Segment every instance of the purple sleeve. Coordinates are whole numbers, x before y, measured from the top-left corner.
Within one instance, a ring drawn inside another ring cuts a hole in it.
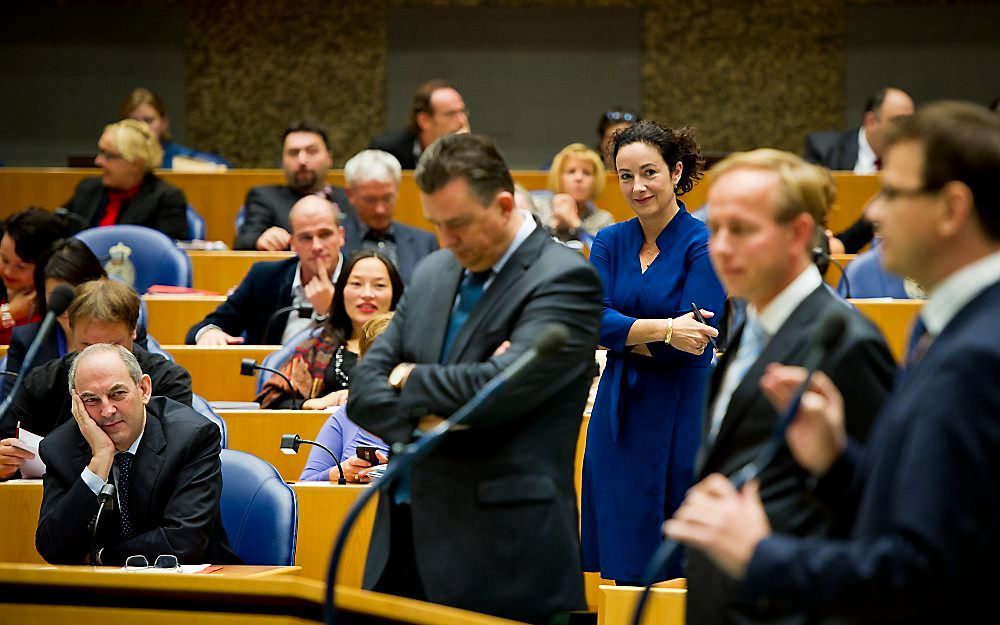
[[[344,442],[343,419],[346,419],[345,406],[340,406],[331,414],[318,433],[315,441],[329,448],[343,460]],[[329,481],[331,469],[336,469],[333,460],[326,451],[316,446],[311,446],[311,451],[299,481]]]

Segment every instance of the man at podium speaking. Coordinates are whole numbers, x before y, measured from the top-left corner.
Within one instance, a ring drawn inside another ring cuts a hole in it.
[[[423,153],[415,173],[425,215],[437,229],[443,249],[425,258],[417,267],[392,322],[353,372],[347,413],[361,426],[390,443],[410,441],[457,411],[492,378],[524,353],[546,326],[557,321],[568,327],[570,338],[559,352],[501,390],[497,397],[478,410],[380,500],[364,577],[365,588],[530,622],[546,622],[555,613],[584,608],[573,464],[583,407],[594,372],[593,356],[598,334],[602,290],[598,274],[579,254],[553,241],[528,212],[514,209],[514,184],[505,162],[490,141],[473,134],[443,136]]]

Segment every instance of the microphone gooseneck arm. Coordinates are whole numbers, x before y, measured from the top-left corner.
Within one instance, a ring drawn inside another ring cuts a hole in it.
[[[270,332],[278,317],[285,313],[290,313],[296,310],[301,318],[303,316],[308,316],[312,314],[313,310],[312,306],[303,306],[291,305],[279,308],[272,313],[268,319],[262,336],[264,341],[270,334]]]
[[[393,458],[382,477],[377,480],[356,499],[349,510],[338,532],[330,558],[326,582],[326,600],[324,606],[324,622],[328,625],[336,625],[335,588],[337,570],[350,531],[367,503],[380,491],[388,492],[388,486],[408,471],[441,443],[445,434],[455,426],[461,424],[478,411],[511,380],[521,375],[542,360],[558,351],[569,337],[569,331],[562,324],[551,324],[541,331],[533,346],[488,382],[463,406],[448,418],[409,444],[394,446]]]
[[[813,249],[814,258],[822,257],[837,266],[841,274],[841,278],[844,283],[844,299],[851,299],[851,290],[848,275],[844,266],[830,254],[821,247],[818,246]]]
[[[109,480],[100,490],[98,494],[98,508],[90,526],[91,536],[91,566],[97,566],[97,531],[101,515],[108,501],[115,496],[115,487]]]
[[[319,442],[300,438],[298,442],[302,444],[312,445],[324,450],[332,457],[336,465],[339,474],[338,485],[346,485],[346,480],[340,459],[338,457],[329,447]]]

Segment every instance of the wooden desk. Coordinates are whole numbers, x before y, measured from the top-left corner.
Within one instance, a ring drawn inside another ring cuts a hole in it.
[[[857,256],[856,254],[836,254],[831,257],[842,266],[843,270],[834,263],[830,263],[824,277],[825,282],[836,290],[843,276],[843,272],[847,267]]]
[[[253,358],[259,363],[269,354],[281,346],[250,346],[240,345],[215,347],[191,345],[162,345],[163,349],[172,355],[176,362],[183,367],[191,374],[194,392],[210,401],[252,401],[256,395],[256,376],[240,376],[240,363],[243,358]]]
[[[323,621],[324,585],[317,581],[290,576],[264,578],[199,575],[139,575],[122,571],[96,570],[89,567],[40,567],[29,565],[3,564],[0,568],[0,611],[4,621],[24,625],[49,625],[53,623],[69,623],[85,625],[127,625],[139,622],[148,625],[175,625],[179,623],[210,623],[217,625],[252,623],[256,625],[297,625]],[[418,625],[511,625],[517,622],[423,602],[338,586],[336,596],[338,622],[348,624],[371,623],[394,623]]]
[[[213,291],[221,295],[225,295],[240,283],[254,263],[281,260],[294,256],[293,252],[205,251],[188,250],[187,253],[192,263],[193,285],[195,289]],[[183,335],[180,341],[173,342],[183,342]]]
[[[291,485],[296,494],[299,506],[296,564],[300,576],[325,582],[329,558],[334,538],[351,504],[368,487],[357,485],[340,486],[328,483],[296,483]],[[34,536],[38,521],[42,492],[42,480],[15,480],[0,484],[0,509],[5,510],[6,522],[0,526],[0,562],[44,564],[43,560],[34,548]],[[338,585],[360,589],[364,564],[374,518],[375,506],[368,506],[362,514],[346,545],[341,566],[338,570]],[[296,571],[295,567],[242,567],[229,571],[230,567],[225,567],[224,573],[245,576],[271,576]]]
[[[653,588],[646,605],[641,625],[685,625],[686,590],[674,588]],[[630,625],[635,606],[642,591],[642,587],[621,587],[610,585],[600,585],[601,598],[598,610],[598,625]]]
[[[850,299],[851,303],[877,326],[883,334],[896,360],[901,363],[904,359],[910,333],[917,315],[924,305],[924,300],[884,300]]]
[[[188,200],[205,219],[208,238],[232,244],[235,238],[235,217],[251,187],[270,184],[284,184],[285,178],[280,169],[242,169],[219,173],[180,173],[169,171],[157,172],[166,181],[182,189]],[[51,209],[63,205],[72,195],[76,185],[82,178],[99,174],[96,169],[38,168],[0,168],[0,218],[28,206],[35,205]],[[837,187],[837,202],[830,216],[829,227],[835,232],[842,230],[857,219],[867,201],[879,190],[879,176],[862,176],[847,172],[835,172],[833,176]],[[403,173],[395,217],[401,222],[430,230],[430,224],[423,218],[418,191],[411,170]],[[604,191],[596,200],[597,205],[610,212],[619,221],[629,219],[634,216],[620,192],[615,174],[609,173]],[[529,190],[545,190],[548,171],[513,171],[514,180]],[[689,210],[695,210],[706,201],[708,185],[707,177],[682,198]],[[332,170],[327,177],[329,183],[344,186],[343,170]]]
[[[181,345],[185,343],[186,334],[190,328],[216,309],[226,298],[222,296],[180,295],[147,295],[142,296],[147,309],[147,332],[161,344]]]

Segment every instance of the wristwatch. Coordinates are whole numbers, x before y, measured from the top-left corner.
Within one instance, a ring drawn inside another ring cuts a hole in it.
[[[393,369],[388,378],[388,382],[394,389],[401,390],[409,374],[416,365],[413,363],[400,363]]]

